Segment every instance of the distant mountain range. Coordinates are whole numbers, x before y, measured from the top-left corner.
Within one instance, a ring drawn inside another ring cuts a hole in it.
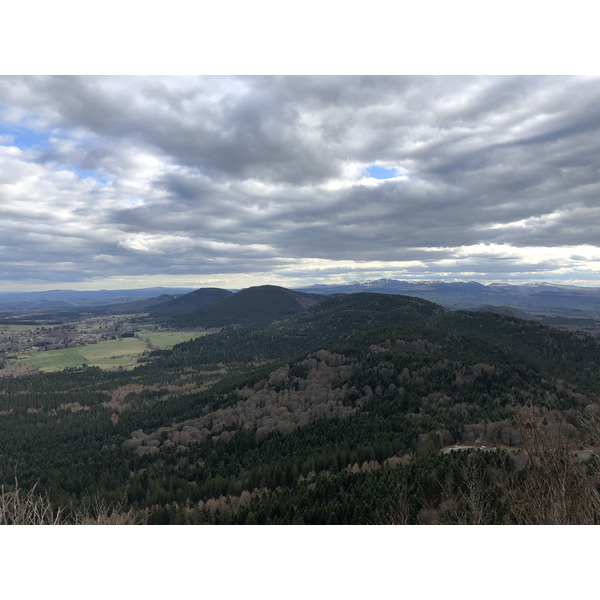
[[[72,290],[54,290],[34,292],[0,292],[0,311],[6,312],[19,313],[26,311],[34,312],[85,307],[105,306],[115,304],[121,304],[160,297],[165,295],[173,297],[191,292],[194,288],[173,288],[154,287],[150,288],[113,290],[80,291]]]
[[[439,304],[451,310],[477,310],[483,307],[506,306],[535,315],[554,317],[587,318],[600,318],[600,288],[591,288],[540,283],[514,285],[510,284],[493,284],[485,285],[475,282],[459,282],[421,281],[413,282],[388,279],[380,279],[368,281],[337,285],[316,285],[296,289],[307,293],[326,294],[369,292],[404,295],[422,298]]]
[[[245,324],[290,316],[304,307],[319,303],[322,296],[367,292],[411,296],[429,300],[451,310],[482,310],[517,315],[523,313],[522,318],[557,318],[600,319],[600,288],[593,288],[537,283],[515,285],[509,284],[494,284],[484,285],[477,282],[405,281],[389,279],[379,279],[345,284],[322,284],[291,290],[276,286],[258,286],[235,292],[218,288],[203,288],[196,290],[185,288],[152,288],[125,290],[76,291],[58,290],[42,292],[0,293],[0,314],[8,315],[29,312],[80,310],[87,307],[96,312],[110,313],[149,312],[152,317],[177,326],[220,326],[224,324]]]

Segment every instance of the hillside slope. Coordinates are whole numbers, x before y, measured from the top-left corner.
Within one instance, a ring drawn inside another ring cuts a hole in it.
[[[185,319],[184,315],[197,311],[199,308],[215,302],[232,294],[229,290],[217,288],[201,288],[187,294],[176,297],[154,306],[150,307],[148,311],[152,317],[160,320],[169,321],[174,321],[180,319]]]
[[[107,315],[129,314],[143,312],[147,311],[151,308],[171,301],[178,296],[164,294],[157,297],[133,301],[131,302],[108,305],[106,306],[85,308],[82,310],[95,314],[109,314]]]

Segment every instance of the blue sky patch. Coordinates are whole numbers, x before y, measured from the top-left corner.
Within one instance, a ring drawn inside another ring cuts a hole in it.
[[[108,180],[102,177],[93,171],[75,168],[74,166],[69,169],[74,173],[81,179],[94,178],[100,185],[106,185],[108,182]]]
[[[365,171],[365,175],[372,178],[379,179],[387,179],[392,178],[398,176],[398,172],[396,168],[388,169],[375,165],[368,167]]]
[[[0,125],[0,135],[10,135],[13,139],[12,145],[13,144],[23,150],[26,150],[47,143],[47,134],[34,131],[26,128],[10,126]]]
[[[34,148],[41,149],[48,146],[48,132],[39,132],[29,128],[11,124],[9,125],[0,121],[0,139],[5,138],[0,144],[15,146],[24,151],[29,150]],[[100,185],[106,185],[109,181],[92,170],[80,169],[73,165],[65,165],[63,168],[70,170],[80,179],[94,178]]]

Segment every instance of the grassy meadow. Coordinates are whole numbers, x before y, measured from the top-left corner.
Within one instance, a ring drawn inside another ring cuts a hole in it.
[[[44,372],[58,371],[66,368],[79,367],[85,364],[99,367],[103,369],[118,368],[132,368],[137,365],[138,358],[147,350],[170,348],[177,344],[206,334],[206,332],[168,332],[142,331],[135,337],[104,341],[79,347],[23,354],[19,358],[24,363],[38,368]]]

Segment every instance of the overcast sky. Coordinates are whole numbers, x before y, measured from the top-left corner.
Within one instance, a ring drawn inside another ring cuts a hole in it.
[[[57,288],[87,289],[165,286],[238,288],[267,283],[295,287],[328,281],[350,281],[377,278],[527,282],[542,281],[600,287],[600,78],[549,76],[437,76],[94,77],[4,77],[0,77],[0,291]]]

